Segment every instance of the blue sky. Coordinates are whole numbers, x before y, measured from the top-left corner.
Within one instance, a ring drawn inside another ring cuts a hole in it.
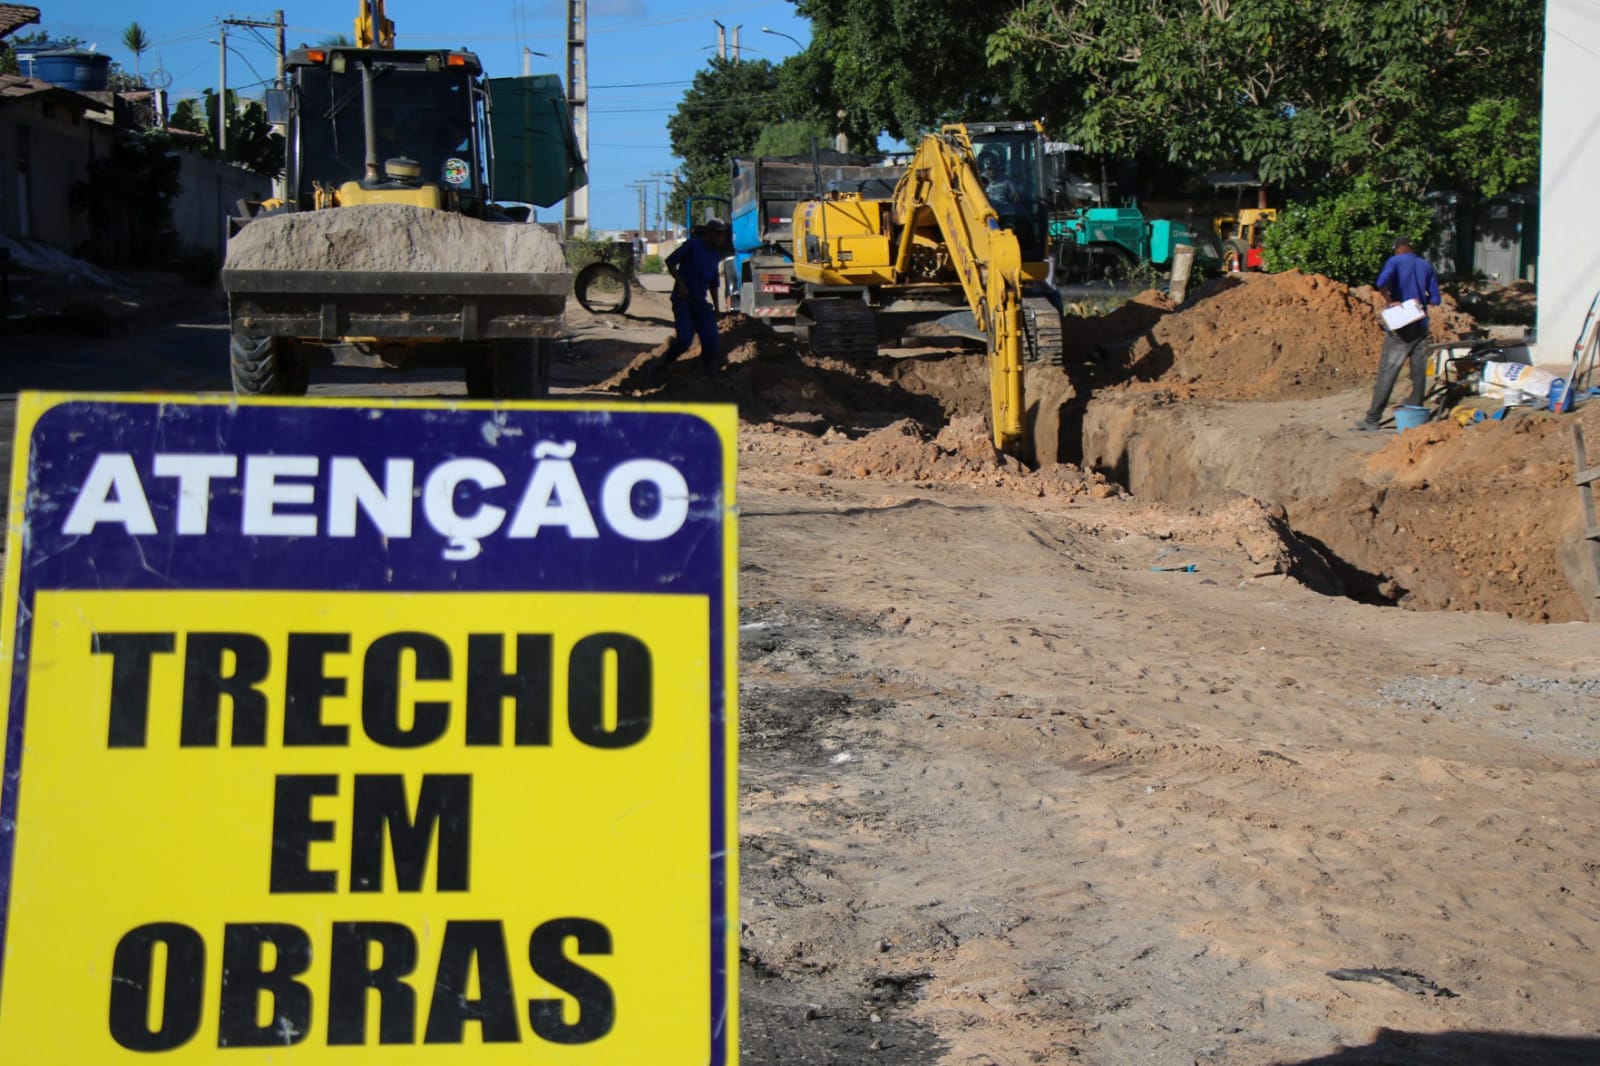
[[[794,16],[791,0],[709,1],[589,0],[590,157],[590,214],[594,228],[636,228],[639,194],[629,184],[675,168],[665,124],[694,75],[716,51],[718,19],[730,29],[739,25],[743,56],[777,62],[800,49],[792,40],[762,32],[762,26],[808,42],[809,23]],[[214,0],[159,0],[148,5],[109,0],[54,3],[31,0],[42,11],[41,24],[21,31],[75,36],[95,44],[131,72],[134,58],[121,44],[122,29],[137,19],[153,42],[140,65],[146,75],[158,67],[171,75],[174,96],[195,95],[215,83],[218,72],[217,22],[224,17],[270,20],[280,4],[285,15],[289,48],[340,33],[350,36],[359,4],[269,0],[256,7],[219,6]],[[497,3],[384,0],[401,47],[465,47],[477,53],[491,76],[520,73],[523,47],[549,56],[531,56],[532,73],[563,73],[565,0],[501,0]],[[229,29],[229,87],[249,96],[274,72],[272,31],[260,31],[260,40],[241,28]],[[653,185],[648,208],[652,226],[657,203]],[[540,217],[556,217],[559,206]]]

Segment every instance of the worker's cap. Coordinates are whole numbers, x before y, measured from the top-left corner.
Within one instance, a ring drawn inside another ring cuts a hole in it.
[[[728,230],[728,224],[723,220],[719,218],[711,218],[704,223],[704,227],[707,232],[724,232]]]

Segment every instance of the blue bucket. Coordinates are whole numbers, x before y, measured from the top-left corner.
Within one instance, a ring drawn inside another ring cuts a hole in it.
[[[1396,431],[1401,432],[1423,426],[1428,420],[1428,412],[1425,407],[1409,405],[1405,405],[1396,409],[1395,415]]]

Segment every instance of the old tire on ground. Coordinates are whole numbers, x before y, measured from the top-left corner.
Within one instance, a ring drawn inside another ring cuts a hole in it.
[[[594,262],[583,268],[576,277],[574,284],[574,293],[581,306],[592,313],[625,313],[631,302],[631,287],[625,274],[614,265],[604,262]]]
[[[267,336],[259,336],[234,330],[230,334],[230,364],[234,393],[241,395],[306,395],[310,378],[305,363],[295,358],[291,343],[286,339]]]
[[[1222,254],[1223,271],[1230,273],[1243,271],[1247,269],[1249,247],[1241,240],[1233,239],[1225,243]]]
[[[550,341],[543,338],[497,340],[493,344],[490,355],[491,396],[496,399],[545,399],[549,392],[551,349]],[[469,364],[468,388],[472,388],[472,364]]]

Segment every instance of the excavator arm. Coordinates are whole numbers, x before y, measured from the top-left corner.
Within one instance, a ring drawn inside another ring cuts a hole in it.
[[[395,47],[395,32],[393,22],[385,16],[384,0],[361,0],[359,12],[354,24],[355,38],[355,46],[359,48],[374,48],[391,49]]]
[[[869,197],[853,191],[833,191],[795,205],[793,277],[806,291],[796,322],[811,350],[841,358],[855,358],[856,351],[876,352],[877,326],[903,323],[933,307],[966,305],[987,342],[994,443],[1002,451],[1025,458],[1029,453],[1023,375],[1025,361],[1060,357],[1060,305],[1034,291],[1048,276],[1048,217],[1038,161],[1043,132],[1037,123],[998,122],[950,126],[924,137],[891,197]],[[994,184],[985,186],[980,163]]]
[[[980,329],[988,336],[988,358],[994,444],[999,450],[1017,455],[1027,450],[1023,372],[1022,253],[1015,234],[1003,227],[981,184],[968,135],[962,126],[946,126],[940,134],[925,137],[894,193],[893,217],[900,223],[895,242],[895,275],[908,275],[920,241],[926,243],[935,232],[949,259]]]

